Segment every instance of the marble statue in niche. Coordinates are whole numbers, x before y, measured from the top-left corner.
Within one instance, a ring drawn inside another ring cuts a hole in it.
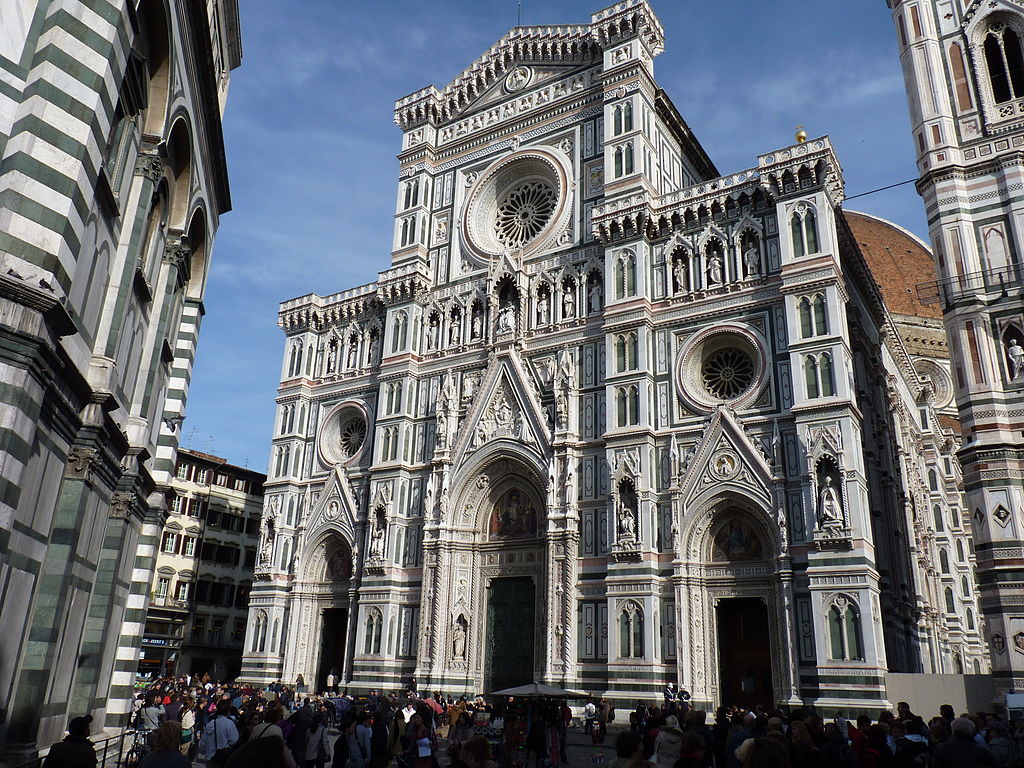
[[[837,491],[833,486],[833,479],[831,475],[825,475],[822,489],[819,495],[819,520],[824,524],[843,523],[843,515],[841,505]]]
[[[549,324],[550,320],[550,298],[546,290],[542,290],[538,297],[537,321],[539,326],[545,326]]]

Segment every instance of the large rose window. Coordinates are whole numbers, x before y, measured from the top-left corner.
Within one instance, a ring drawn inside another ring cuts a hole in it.
[[[763,389],[767,380],[766,345],[762,338],[749,327],[736,323],[724,323],[703,330],[695,334],[682,345],[677,359],[676,370],[677,391],[681,399],[695,411],[709,412],[719,405],[726,404],[733,408],[749,405]]]
[[[495,162],[481,172],[469,192],[463,210],[463,236],[471,254],[484,258],[494,258],[508,251],[532,252],[555,242],[561,230],[571,223],[571,200],[567,159],[557,150],[545,147],[523,150]]]
[[[518,248],[533,240],[543,229],[551,217],[557,202],[557,194],[554,188],[544,180],[535,180],[522,183],[508,192],[498,206],[495,227],[498,240],[511,248]]]
[[[336,407],[324,418],[322,427],[318,436],[317,445],[322,460],[328,465],[349,463],[357,458],[365,448],[368,429],[366,414],[361,406],[354,402],[347,402]]]

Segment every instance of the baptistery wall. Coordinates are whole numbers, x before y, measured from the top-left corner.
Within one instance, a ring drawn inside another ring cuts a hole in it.
[[[352,690],[395,689],[414,675],[421,689],[471,694],[537,680],[627,701],[658,695],[668,680],[686,686],[699,703],[813,703],[823,707],[882,706],[885,671],[968,671],[986,664],[977,618],[969,533],[962,515],[950,407],[936,383],[949,372],[937,319],[887,311],[887,287],[876,282],[874,255],[898,229],[878,219],[844,213],[841,168],[826,137],[759,155],[753,168],[721,176],[653,76],[653,58],[663,50],[663,29],[645,1],[630,0],[594,14],[589,25],[514,28],[443,90],[430,86],[396,102],[395,118],[403,133],[392,259],[372,285],[283,302],[279,317],[286,341],[267,494],[272,558],[258,570],[250,611],[279,628],[267,643],[249,644],[242,675],[255,681],[303,678],[320,686],[332,670]]]

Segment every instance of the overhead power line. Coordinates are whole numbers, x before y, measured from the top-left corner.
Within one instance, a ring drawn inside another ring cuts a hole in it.
[[[892,184],[847,197],[844,200],[849,200],[861,197],[890,189],[911,183],[916,182],[916,178]]]

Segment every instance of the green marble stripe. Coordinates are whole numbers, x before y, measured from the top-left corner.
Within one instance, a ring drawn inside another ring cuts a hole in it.
[[[4,96],[12,100],[15,104],[19,104],[22,99],[22,94],[21,90],[3,80],[0,80],[0,95]],[[2,67],[5,60],[3,57],[0,57],[0,67]],[[14,73],[12,69],[5,67],[3,68],[10,72]],[[21,77],[19,74],[15,76]]]
[[[13,430],[8,428],[0,428],[0,451],[11,456],[23,464],[27,464],[31,456],[32,450],[32,446]]]
[[[90,179],[95,180],[98,174],[98,168],[94,167],[92,158],[88,154],[86,146],[68,134],[58,129],[35,114],[30,114],[20,119],[17,124],[20,129],[19,134],[26,133],[42,140],[81,163]]]
[[[100,113],[106,117],[105,124],[109,125],[116,106],[106,88],[103,73],[95,71],[56,44],[51,43],[38,50],[33,65],[33,69],[45,61],[71,78],[79,82],[96,96],[99,103],[89,108],[90,118],[82,121],[87,125],[92,125]],[[25,90],[25,98],[42,93],[36,83],[45,82],[49,85],[49,91],[62,94],[66,99],[77,100],[59,88],[53,80],[45,78],[30,83]],[[115,82],[120,81],[120,75],[115,72]],[[117,98],[116,91],[113,98]]]
[[[80,188],[75,180],[59,172],[49,165],[21,151],[16,151],[9,156],[4,168],[9,171],[19,171],[28,177],[69,199],[77,211],[80,201],[86,205],[86,215],[88,215],[88,207]]]
[[[97,147],[104,148],[106,144],[105,131],[101,129],[100,123],[97,119],[94,107],[86,105],[59,88],[51,81],[44,79],[34,81],[27,89],[23,97],[23,102],[34,96],[39,97],[44,103],[53,105],[63,110],[89,128],[92,140]],[[26,119],[22,118],[14,123],[11,130],[11,137],[23,132],[22,125]],[[114,110],[110,109],[107,114],[112,115]]]
[[[63,238],[69,250],[76,253],[80,247],[77,234],[72,231],[67,218],[43,206],[13,190],[9,190],[5,193],[0,193],[0,207],[18,211],[19,215],[28,219]],[[70,285],[70,277],[60,263],[57,254],[46,251],[30,242],[14,236],[4,229],[0,234],[0,249],[18,256],[51,273],[62,287]],[[5,182],[0,176],[0,186]]]
[[[61,8],[50,14],[43,25],[41,36],[52,29],[59,28],[98,54],[104,59],[109,61],[113,55],[113,41],[103,36],[86,25],[80,20]],[[115,20],[114,25],[115,34],[119,30],[120,26]]]

